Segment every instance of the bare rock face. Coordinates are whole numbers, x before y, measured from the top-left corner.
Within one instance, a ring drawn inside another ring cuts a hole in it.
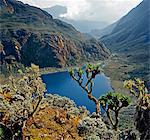
[[[27,30],[23,29],[18,29],[20,30],[12,31],[8,31],[5,35],[2,31],[1,38],[1,50],[2,48],[1,55],[1,63],[6,62],[6,58],[9,56],[14,56],[15,60],[22,63],[26,66],[28,66],[32,63],[34,63],[40,66],[41,67],[62,67],[70,65],[74,65],[78,62],[92,60],[99,60],[99,59],[103,60],[109,57],[110,53],[109,52],[106,48],[102,46],[95,40],[92,43],[92,39],[84,42],[82,40],[79,44],[71,40],[67,37],[63,35],[52,33],[33,33]]]
[[[28,66],[32,63],[38,64],[41,67],[51,66],[52,67],[62,67],[68,64],[70,59],[74,60],[79,59],[77,58],[81,56],[81,54],[80,50],[76,47],[74,43],[70,41],[66,38],[60,35],[52,34],[42,34],[27,32],[27,31],[22,29],[22,30],[13,31],[12,35],[13,37],[9,39],[2,39],[3,48],[3,52],[0,53],[3,57],[2,62],[5,62],[6,57],[11,55],[15,57],[16,61],[21,62],[25,65]]]
[[[74,65],[78,63],[82,63],[86,61],[99,60],[103,60],[109,57],[110,53],[108,49],[97,41],[96,39],[92,39],[86,38],[83,34],[79,32],[71,25],[61,21],[53,18],[50,14],[40,9],[23,3],[18,1],[12,0],[4,0],[0,2],[0,7],[4,10],[0,13],[1,17],[0,20],[1,24],[0,33],[0,50],[1,64],[4,64],[13,60],[11,58],[17,62],[24,64],[25,66],[29,66],[32,62],[42,67],[63,67],[71,65]]]

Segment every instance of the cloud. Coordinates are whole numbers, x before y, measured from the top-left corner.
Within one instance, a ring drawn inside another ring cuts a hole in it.
[[[89,13],[85,14],[84,17],[85,18],[92,20],[96,20],[94,19],[100,20],[104,20],[109,22],[110,20],[110,22],[118,20],[120,18],[126,14],[133,8],[141,2],[143,0],[86,0],[89,4],[90,2],[90,8]]]
[[[59,5],[66,6],[67,8],[67,13],[60,16],[65,17],[70,19],[79,20],[86,20],[101,21],[105,21],[110,23],[117,20],[126,14],[133,8],[141,2],[143,0],[20,0],[22,1],[29,4],[40,7],[41,8],[50,7],[55,5]]]
[[[60,16],[65,17],[71,19],[79,19],[84,18],[80,16],[84,14],[90,9],[90,4],[85,0],[73,0],[71,1],[71,0],[66,3],[67,9],[67,13]]]

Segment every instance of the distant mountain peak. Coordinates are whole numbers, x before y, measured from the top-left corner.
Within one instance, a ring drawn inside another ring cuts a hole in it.
[[[107,22],[101,21],[93,21],[81,19],[82,20],[70,19],[69,19],[65,17],[61,17],[59,16],[67,13],[67,7],[65,6],[56,5],[51,7],[42,9],[46,11],[49,13],[55,18],[59,19],[73,25],[76,29],[82,32],[87,33],[96,28],[99,29],[101,29],[107,26],[108,24]]]
[[[51,14],[54,18],[59,18],[61,14],[63,14],[67,13],[67,7],[66,6],[57,5],[50,7],[42,9],[44,10]]]

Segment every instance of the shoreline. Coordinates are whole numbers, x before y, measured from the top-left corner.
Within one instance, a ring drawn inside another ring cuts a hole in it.
[[[105,71],[104,70],[106,66],[107,68],[107,66],[111,60],[111,58],[108,59],[103,61],[99,60],[101,61],[92,62],[90,63],[95,64],[100,64],[102,69],[102,72],[100,74],[106,77],[106,79],[107,79],[110,86],[113,92],[117,91],[116,90],[116,89],[113,85],[113,81],[115,80],[111,79],[111,77],[107,75]],[[60,68],[56,69],[58,68],[51,69],[53,68],[46,68],[48,69],[43,68],[45,69],[40,69],[40,71],[41,75],[54,74],[56,74],[62,72],[66,72],[70,71],[68,70],[72,68],[74,69],[78,69],[80,67],[78,66],[70,66],[72,67]],[[88,64],[91,62],[88,63],[87,63],[81,66],[82,67],[83,67]]]
[[[43,75],[48,74],[52,74],[61,72],[65,72],[69,70],[71,68],[79,68],[77,67],[69,67],[65,68],[56,68],[52,69],[54,68],[48,68],[46,71],[45,68],[40,69],[40,74]]]
[[[107,64],[105,63],[109,60],[103,60],[105,61],[100,60],[99,61],[91,62],[87,62],[84,64],[85,63],[81,64],[79,65],[81,66],[71,66],[60,68],[46,67],[48,68],[40,68],[40,73],[41,75],[46,74],[50,74],[59,72],[63,72],[67,71],[72,68],[75,69],[79,69],[77,68],[82,67],[88,64],[102,64],[102,68],[105,67],[103,66]]]
[[[80,66],[82,67],[90,63],[91,64],[100,64],[101,66],[102,71],[101,74],[105,76],[107,79],[113,91],[115,92],[116,90],[115,86],[113,86],[113,82],[114,82],[113,78],[112,78],[108,75],[107,74],[106,70],[105,72],[105,67],[107,67],[112,60],[113,54],[111,57],[103,61],[101,60],[93,62],[85,62],[87,63]],[[74,68],[72,69],[77,69],[80,67],[78,66],[69,66],[71,67],[61,68],[49,68],[51,67],[47,68],[44,68],[40,69],[40,73],[41,75],[54,74],[61,72],[66,72],[70,70],[68,69]]]

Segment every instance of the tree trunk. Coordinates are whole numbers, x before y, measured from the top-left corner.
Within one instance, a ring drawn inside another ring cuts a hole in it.
[[[117,110],[115,113],[115,117],[116,121],[114,126],[114,130],[117,131],[118,130],[118,126],[119,118],[118,119],[119,112]]]
[[[106,113],[109,120],[112,126],[113,128],[114,126],[114,124],[112,118],[110,114],[110,110],[107,110]]]
[[[24,133],[25,129],[26,125],[25,127],[26,123],[26,121],[23,122],[22,131],[22,140],[26,140],[25,139]]]
[[[100,115],[100,105],[99,101],[97,101],[95,102],[96,106],[96,114],[99,115]]]
[[[100,115],[100,104],[98,100],[91,94],[93,93],[88,93],[88,98],[94,102],[96,106],[96,110],[95,111],[98,116]]]

